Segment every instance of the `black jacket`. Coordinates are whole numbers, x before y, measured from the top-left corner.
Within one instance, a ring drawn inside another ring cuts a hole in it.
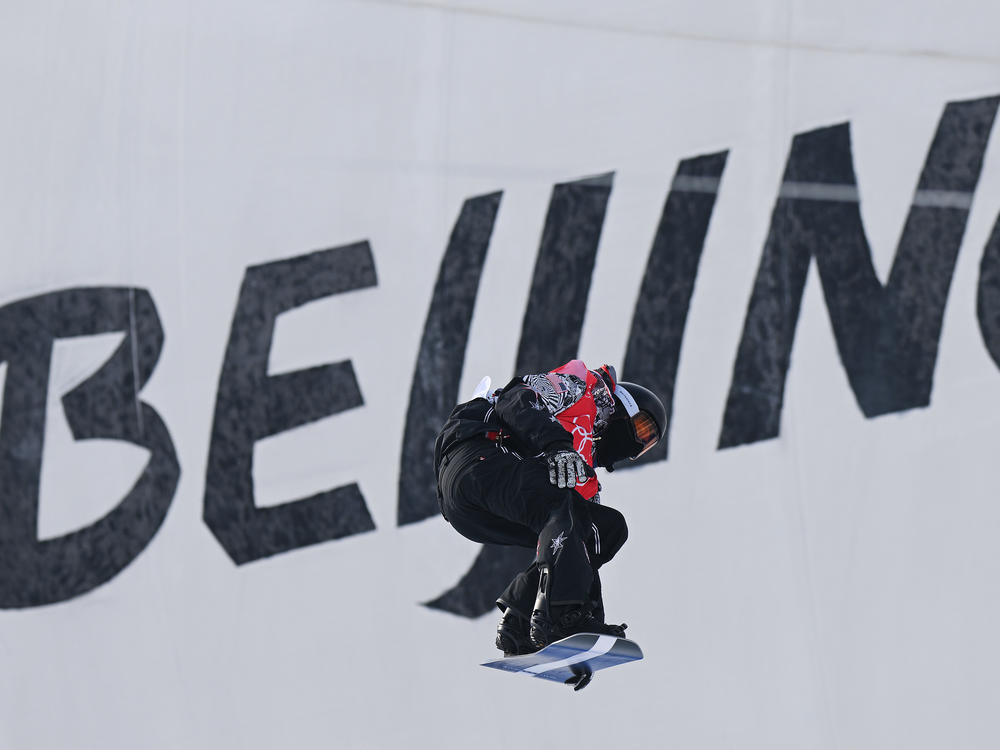
[[[479,398],[457,405],[436,438],[434,454],[435,473],[439,473],[443,457],[459,444],[474,439],[495,439],[502,435],[505,444],[517,451],[530,456],[553,450],[573,448],[572,437],[550,413],[538,394],[518,377],[493,395],[492,400]]]

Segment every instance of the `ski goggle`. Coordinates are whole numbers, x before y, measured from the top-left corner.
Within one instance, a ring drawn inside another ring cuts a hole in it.
[[[634,458],[638,458],[654,446],[657,442],[659,438],[659,432],[655,421],[647,412],[641,411],[631,417],[631,424],[637,441],[642,447],[640,451]]]
[[[659,438],[659,431],[655,421],[649,413],[640,410],[634,398],[623,385],[617,384],[615,388],[615,394],[621,402],[629,416],[633,434],[637,442],[641,446],[638,453],[634,456],[633,460],[642,455],[655,445]]]

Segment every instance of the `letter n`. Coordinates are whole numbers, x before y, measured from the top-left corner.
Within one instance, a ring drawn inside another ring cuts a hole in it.
[[[928,405],[943,315],[958,252],[1000,96],[948,104],[939,122],[915,192],[887,284],[881,284],[875,273],[860,213],[848,124],[840,124],[795,136],[753,289],[736,360],[719,442],[720,449],[778,436],[784,388],[805,281],[811,258],[815,258],[840,358],[859,406],[867,418]]]

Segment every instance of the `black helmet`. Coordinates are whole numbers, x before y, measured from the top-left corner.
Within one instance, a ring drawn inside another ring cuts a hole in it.
[[[663,435],[666,427],[666,411],[661,401],[652,391],[636,383],[622,381],[617,383],[614,390],[615,402],[615,414],[608,427],[595,441],[594,464],[613,470],[614,463],[626,459],[634,460],[653,447]]]

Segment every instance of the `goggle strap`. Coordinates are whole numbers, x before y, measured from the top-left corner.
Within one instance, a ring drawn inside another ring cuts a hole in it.
[[[614,367],[604,363],[596,372],[607,387],[610,392],[614,392],[617,385],[617,375]]]

